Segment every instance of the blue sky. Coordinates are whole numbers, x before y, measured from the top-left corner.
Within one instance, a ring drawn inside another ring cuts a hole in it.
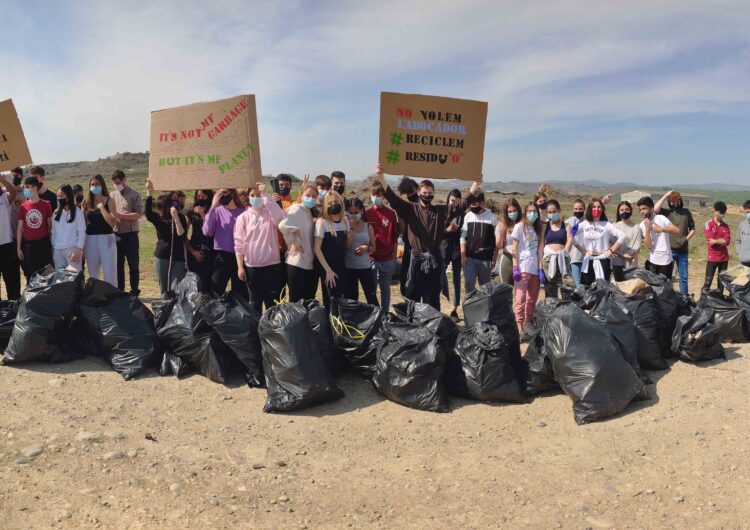
[[[336,168],[356,177],[370,173],[377,158],[379,91],[412,92],[483,100],[490,102],[484,170],[487,180],[591,179],[645,183],[750,183],[750,1],[590,1],[549,3],[529,1],[395,2],[249,2],[245,1],[181,2],[44,2],[4,0],[6,31],[0,60],[5,74],[0,87],[0,99],[14,98],[35,161],[40,163],[100,158],[121,151],[140,151],[148,149],[150,111],[245,93],[256,93],[263,172],[328,173]]]

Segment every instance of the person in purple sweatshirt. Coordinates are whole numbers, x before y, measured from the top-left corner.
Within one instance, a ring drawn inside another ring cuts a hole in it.
[[[211,207],[205,218],[202,229],[204,236],[213,237],[214,243],[215,256],[211,276],[211,290],[217,295],[223,295],[231,278],[231,289],[234,293],[247,298],[247,290],[238,276],[237,263],[235,256],[234,231],[236,220],[246,210],[242,206],[236,189],[221,189],[214,195]]]

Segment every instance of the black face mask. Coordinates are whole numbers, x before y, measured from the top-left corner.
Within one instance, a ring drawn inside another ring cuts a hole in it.
[[[333,204],[328,207],[327,212],[330,215],[336,215],[340,214],[342,210],[342,206],[339,204]]]
[[[540,210],[546,210],[548,202],[541,202],[541,203],[537,203],[536,205],[539,209]]]
[[[673,210],[677,210],[681,206],[680,204],[676,204],[670,203],[670,209]]]
[[[194,204],[197,207],[206,207],[209,205],[209,201],[205,199],[197,199]]]
[[[232,202],[232,196],[227,194],[220,197],[219,201],[221,205],[226,206],[231,202]]]
[[[311,216],[314,218],[319,218],[320,216],[320,210],[318,207],[314,207],[310,209]]]
[[[345,189],[345,185],[343,184],[333,185],[334,192],[335,191],[340,194],[343,194]]]
[[[419,196],[415,194],[414,195],[410,195],[408,196],[408,200],[415,203],[418,202],[419,198]]]
[[[470,208],[471,212],[477,214],[481,212],[482,208],[481,206],[476,206],[478,207],[472,207]]]
[[[434,197],[433,195],[420,195],[419,198],[425,205],[429,205],[433,201]]]
[[[625,211],[620,214],[620,218],[623,220],[626,220],[630,218],[632,214],[630,211]]]
[[[290,193],[290,188],[282,187],[280,187],[278,192],[280,196],[288,196]]]
[[[574,211],[574,216],[579,219],[580,219],[584,217],[584,212],[582,211]]]
[[[63,208],[64,208],[68,205],[68,201],[67,198],[58,198],[58,205]]]
[[[21,185],[22,181],[22,177],[13,177],[13,185],[17,187]]]

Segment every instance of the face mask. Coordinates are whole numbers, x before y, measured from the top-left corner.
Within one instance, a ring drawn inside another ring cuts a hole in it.
[[[121,191],[120,192],[124,189],[124,185],[122,184],[116,184],[115,186],[117,191]]]
[[[592,217],[596,219],[600,218],[602,214],[602,210],[598,208],[593,208],[591,211]]]
[[[318,199],[322,201],[322,200],[325,196],[327,194],[327,190],[323,190],[319,189],[318,192]]]
[[[280,187],[278,192],[280,196],[288,196],[290,193],[290,188],[282,187]]]
[[[549,213],[548,216],[549,220],[555,222],[559,221],[560,219],[560,213]]]
[[[576,218],[581,219],[584,217],[584,211],[574,211],[574,214],[573,214]]]
[[[415,203],[418,202],[419,198],[419,196],[415,194],[416,195],[412,195],[408,196],[408,200],[411,202]]]
[[[619,214],[622,220],[626,220],[630,218],[632,214],[630,211],[625,211]]]
[[[382,206],[383,204],[383,197],[373,196],[371,198],[372,203],[377,206]]]
[[[362,215],[361,213],[357,213],[352,215],[351,214],[351,218],[358,221],[361,220]]]
[[[516,211],[514,212],[509,212],[508,214],[508,218],[511,220],[515,221],[518,219],[519,215],[520,214]]]
[[[302,201],[303,206],[307,208],[311,208],[315,207],[316,203],[316,200],[312,198],[308,197],[304,197],[303,196]]]
[[[333,204],[328,207],[327,212],[330,215],[336,215],[340,214],[342,210],[342,206],[339,204]]]
[[[222,195],[219,200],[220,204],[224,206],[227,206],[231,201],[232,203],[232,196],[227,194],[228,195]]]
[[[746,213],[746,218],[749,222],[750,220],[750,212]]]
[[[476,206],[478,207],[472,207],[470,208],[471,212],[477,214],[481,212],[482,208],[481,206]]]
[[[24,188],[22,193],[25,199],[29,200],[32,198],[33,194],[32,190],[25,188]]]
[[[420,195],[419,198],[423,203],[427,205],[431,204],[432,201],[434,197],[433,195],[429,195],[425,194],[426,195]]]
[[[65,208],[68,204],[67,198],[58,198],[58,203],[61,207]]]
[[[90,192],[94,195],[100,195],[102,192],[102,188],[99,186],[91,186],[90,188]]]
[[[680,206],[678,202],[678,204],[670,203],[670,209],[675,210],[679,208]]]
[[[197,207],[206,207],[209,205],[209,201],[205,199],[197,199],[194,204]]]
[[[345,185],[343,184],[339,184],[334,186],[333,187],[334,191],[335,191],[340,194],[343,194],[345,189]]]
[[[536,212],[532,211],[533,212],[527,212],[526,215],[528,221],[532,223],[533,223],[538,219],[538,215]]]
[[[547,205],[547,202],[541,202],[536,204],[536,206],[541,210],[542,210],[546,209]]]
[[[260,197],[252,197],[249,199],[249,203],[254,209],[259,209],[263,207],[263,199]]]

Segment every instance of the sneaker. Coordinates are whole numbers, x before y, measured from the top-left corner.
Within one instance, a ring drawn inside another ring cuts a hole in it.
[[[458,322],[459,321],[459,317],[457,311],[456,312],[455,310],[450,313],[450,317],[454,322]]]

